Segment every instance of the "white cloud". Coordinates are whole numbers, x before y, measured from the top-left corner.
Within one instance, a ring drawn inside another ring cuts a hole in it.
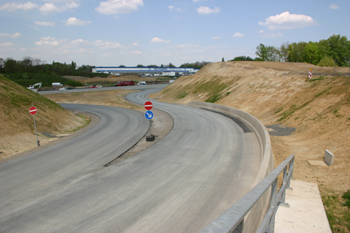
[[[67,3],[65,6],[65,7],[70,9],[79,7],[79,4],[78,4],[74,2],[70,3]]]
[[[41,46],[46,45],[57,46],[61,43],[54,38],[47,36],[49,37],[41,37],[40,40],[41,41],[35,42],[36,45]],[[61,41],[62,43],[62,40]]]
[[[0,47],[8,47],[13,45],[13,43],[11,42],[6,42],[4,43],[0,43]]]
[[[97,41],[92,42],[92,44],[98,47],[101,47],[103,49],[107,49],[120,48],[124,48],[123,46],[116,42],[112,42],[108,41],[97,40]]]
[[[151,43],[168,43],[171,41],[169,40],[165,40],[155,37],[151,40]]]
[[[40,23],[40,21],[36,21],[35,24],[35,25],[46,26],[53,26],[56,24],[53,22],[45,21],[41,21]]]
[[[72,0],[42,0],[46,2],[59,3],[63,3],[67,4],[68,3],[72,3]],[[78,1],[80,0],[75,0]]]
[[[173,11],[175,7],[173,5],[169,5],[171,6],[168,6],[168,9],[171,11]]]
[[[1,10],[6,10],[12,12],[16,11],[17,10],[31,10],[35,8],[40,7],[38,5],[30,2],[29,2],[22,4],[23,3],[16,4],[18,3],[7,3],[1,6],[0,9]]]
[[[281,15],[272,16],[268,17],[265,22],[259,22],[259,25],[266,26],[271,30],[284,29],[290,29],[304,27],[308,26],[315,25],[317,24],[316,20],[315,20],[309,16],[305,15],[291,14],[287,11],[280,14]]]
[[[140,46],[140,44],[136,42],[135,42],[131,45],[134,46]]]
[[[75,44],[73,45],[78,44],[84,43],[88,42],[83,39],[77,39],[72,41],[71,40],[70,44]]]
[[[220,8],[216,7],[213,9],[212,9],[208,7],[202,6],[198,8],[197,11],[200,14],[205,14],[218,13],[220,12]]]
[[[44,5],[39,8],[39,9],[43,14],[47,14],[55,12],[59,12],[62,10],[56,6],[52,3],[45,3]]]
[[[21,34],[17,32],[17,33],[12,34],[6,33],[0,33],[0,37],[7,37],[18,38],[22,36]]]
[[[84,26],[89,23],[91,23],[91,21],[85,21],[78,19],[74,17],[71,17],[66,21],[66,25],[71,26]]]
[[[139,6],[143,6],[143,0],[108,0],[105,2],[100,2],[100,3],[99,7],[95,8],[96,11],[103,14],[122,14],[129,13],[138,9]]]
[[[238,32],[236,33],[231,37],[243,37],[246,36],[241,33]]]
[[[217,40],[222,38],[219,36],[214,36],[216,37],[211,37],[211,39]]]
[[[330,4],[329,8],[333,9],[334,10],[339,9],[339,5],[338,7],[335,3],[331,3],[333,4]]]
[[[206,1],[208,0],[193,0],[193,2],[195,2]]]
[[[134,51],[131,53],[136,54],[141,54],[141,51]]]
[[[61,6],[57,6],[54,4],[50,2],[51,3],[46,3],[39,8],[39,9],[43,14],[47,14],[55,12],[60,12],[79,7],[79,4],[78,4],[74,2],[70,2],[65,4],[66,5]]]

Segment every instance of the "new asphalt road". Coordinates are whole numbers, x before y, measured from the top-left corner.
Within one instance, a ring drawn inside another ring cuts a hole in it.
[[[258,141],[253,133],[245,132],[229,118],[212,112],[180,105],[169,104],[153,101],[155,107],[167,112],[174,118],[174,126],[170,133],[160,141],[134,156],[120,163],[107,167],[103,166],[136,142],[145,134],[149,126],[149,122],[141,113],[130,110],[100,106],[76,105],[63,105],[67,108],[90,112],[100,117],[100,123],[92,129],[68,141],[55,146],[0,165],[0,232],[185,232],[198,232],[222,213],[250,189],[258,170],[260,155]],[[146,91],[130,94],[127,98],[132,101],[143,104],[148,93],[160,90],[148,87]]]

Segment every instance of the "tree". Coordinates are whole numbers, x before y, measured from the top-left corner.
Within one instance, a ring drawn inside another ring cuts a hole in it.
[[[294,42],[288,46],[288,58],[287,58],[289,62],[303,62],[304,60],[304,49],[307,43],[306,42],[302,42],[296,43]]]
[[[322,58],[322,55],[319,48],[318,44],[313,42],[310,42],[305,46],[303,56],[304,54],[304,62],[310,63],[316,65],[319,63]]]
[[[338,66],[347,66],[348,59],[350,56],[350,44],[346,36],[334,35],[328,38],[329,49],[330,48],[329,52],[329,56],[333,58]]]
[[[247,56],[248,57],[244,56],[240,56],[236,57],[230,61],[253,61],[253,59],[251,57]]]
[[[267,61],[268,59],[268,52],[267,48],[264,44],[260,44],[260,45],[256,47],[256,50],[258,50],[254,53],[263,61]]]
[[[281,60],[280,58],[281,54],[280,56],[280,51],[276,48],[272,46],[268,46],[266,47],[267,53],[267,61],[271,61],[280,62]]]
[[[141,64],[138,64],[137,67],[145,67]]]
[[[126,67],[124,65],[120,65],[119,67]]]
[[[282,44],[280,48],[280,57],[282,62],[288,62],[288,50],[289,44],[288,42],[286,43]]]
[[[177,66],[175,66],[171,63],[169,63],[168,67],[173,67],[171,68],[175,67]]]
[[[224,62],[225,61],[223,56],[222,58],[222,62]]]
[[[18,72],[17,67],[17,61],[11,58],[7,58],[5,61],[4,68],[5,72],[8,73],[13,73]]]

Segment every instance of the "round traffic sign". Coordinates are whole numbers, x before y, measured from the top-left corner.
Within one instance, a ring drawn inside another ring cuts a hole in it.
[[[146,102],[145,102],[144,106],[146,110],[150,110],[154,107],[153,106],[152,102],[148,101]]]
[[[33,106],[32,107],[31,106],[29,110],[30,114],[35,115],[37,112],[37,108]]]
[[[145,113],[145,117],[150,120],[153,118],[153,112],[151,111],[146,111]]]

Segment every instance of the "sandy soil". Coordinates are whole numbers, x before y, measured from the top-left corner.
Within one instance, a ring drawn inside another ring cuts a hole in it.
[[[214,80],[218,84],[227,84],[220,93],[221,99],[216,103],[240,109],[252,114],[266,125],[280,124],[297,129],[289,136],[271,136],[273,151],[275,159],[275,167],[292,153],[296,153],[296,164],[293,178],[318,183],[321,193],[333,193],[341,194],[350,189],[350,171],[347,166],[350,162],[350,77],[339,76],[340,73],[348,73],[350,68],[336,68],[336,76],[329,75],[334,72],[334,68],[325,68],[303,63],[246,62],[223,62],[208,65],[200,70],[197,74],[192,76],[182,77],[162,91],[157,94],[161,101],[181,103],[185,104],[193,100],[204,101],[208,98],[208,92],[198,90],[199,85]],[[323,161],[324,153],[327,148],[335,155],[335,163],[331,166],[311,166],[307,160],[316,160]],[[309,69],[312,68],[314,81],[307,81]]]

